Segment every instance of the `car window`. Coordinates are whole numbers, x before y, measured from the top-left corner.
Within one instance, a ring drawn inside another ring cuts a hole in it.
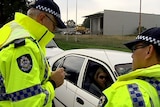
[[[52,71],[55,71],[58,67],[62,67],[63,61],[65,57],[63,57],[59,59],[52,65]]]
[[[58,47],[54,40],[52,40],[47,44],[46,48],[49,48]]]
[[[82,65],[84,61],[84,58],[83,58],[76,56],[66,56],[68,57],[64,57],[60,59],[53,65],[52,70],[54,70],[59,66],[63,67],[65,70],[66,74],[66,78],[65,79],[73,83],[73,84],[77,84],[78,78]]]
[[[85,71],[85,74],[82,85],[82,88],[95,95],[98,97],[100,97],[102,95],[102,91],[104,90],[101,89],[97,89],[98,86],[99,84],[94,83],[97,85],[97,87],[91,86],[92,84],[93,83],[95,82],[94,77],[97,71],[97,70],[99,67],[103,69],[103,71],[105,71],[107,75],[107,79],[105,85],[107,86],[104,88],[107,88],[113,84],[114,80],[113,82],[112,78],[109,73],[107,69],[102,65],[101,64],[91,60],[89,60]],[[92,88],[94,89],[91,89]],[[100,93],[99,91],[100,90]]]
[[[126,74],[132,71],[132,63],[125,63],[123,64],[119,64],[115,65],[115,69],[119,76],[125,74]]]

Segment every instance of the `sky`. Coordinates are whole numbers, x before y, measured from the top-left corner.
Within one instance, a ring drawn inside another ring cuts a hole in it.
[[[85,18],[84,16],[90,15],[95,13],[104,11],[105,10],[114,10],[119,11],[136,12],[140,13],[140,0],[53,0],[59,5],[61,12],[61,17],[64,22],[66,22],[68,20],[73,20],[78,24],[82,24]],[[141,0],[141,12],[143,13],[156,14],[160,15],[160,0]],[[76,5],[77,3],[77,7]],[[76,14],[77,12],[77,16]]]

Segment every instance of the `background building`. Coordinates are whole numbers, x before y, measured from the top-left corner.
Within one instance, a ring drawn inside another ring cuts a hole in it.
[[[138,33],[139,21],[140,21],[139,18],[140,13],[130,12],[119,11],[107,10],[103,10],[105,11],[101,12],[86,16],[84,17],[88,17],[90,20],[90,28],[91,34],[95,34],[100,35],[100,34],[107,35],[127,35],[134,34]],[[141,27],[144,27],[142,28],[147,29],[151,27],[160,27],[160,15],[152,14],[141,13]]]

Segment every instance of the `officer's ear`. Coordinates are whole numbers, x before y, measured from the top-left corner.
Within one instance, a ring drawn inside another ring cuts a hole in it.
[[[36,20],[38,22],[43,25],[44,25],[45,21],[44,23],[46,15],[42,12],[38,14]]]
[[[155,54],[155,50],[153,46],[154,45],[149,45],[146,50],[146,59],[147,59],[151,57]]]

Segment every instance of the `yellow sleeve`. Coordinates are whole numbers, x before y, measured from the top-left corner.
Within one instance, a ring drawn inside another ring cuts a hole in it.
[[[130,96],[128,92],[128,90],[126,86],[121,86],[123,87],[119,87],[115,89],[116,88],[111,87],[103,91],[103,92],[107,98],[108,101],[107,102],[105,105],[105,107],[133,107],[132,104],[131,99],[130,101]]]
[[[106,104],[105,103],[105,107],[131,107],[143,105],[147,107],[151,107],[150,100],[150,98],[148,94],[145,90],[147,89],[143,89],[145,88],[140,86],[141,85],[136,84],[135,80],[131,81],[125,81],[115,82],[112,86],[105,90],[103,92],[107,99],[108,100]],[[134,101],[134,104],[133,103]]]
[[[44,105],[46,106],[44,107],[51,107],[52,103],[52,101],[55,95],[55,91],[52,85],[49,81],[42,82],[44,79],[46,65],[43,61],[42,56],[37,47],[34,43],[29,40],[27,40],[25,45],[20,47],[14,48],[14,45],[12,44],[2,50],[1,49],[0,58],[0,66],[1,64],[0,70],[4,79],[5,83],[6,93],[13,96],[12,97],[12,101],[10,101],[10,104],[14,107],[28,107],[32,105],[32,107],[40,107]],[[49,72],[46,78],[47,79],[48,78],[50,73]],[[14,97],[13,95],[17,94]]]

